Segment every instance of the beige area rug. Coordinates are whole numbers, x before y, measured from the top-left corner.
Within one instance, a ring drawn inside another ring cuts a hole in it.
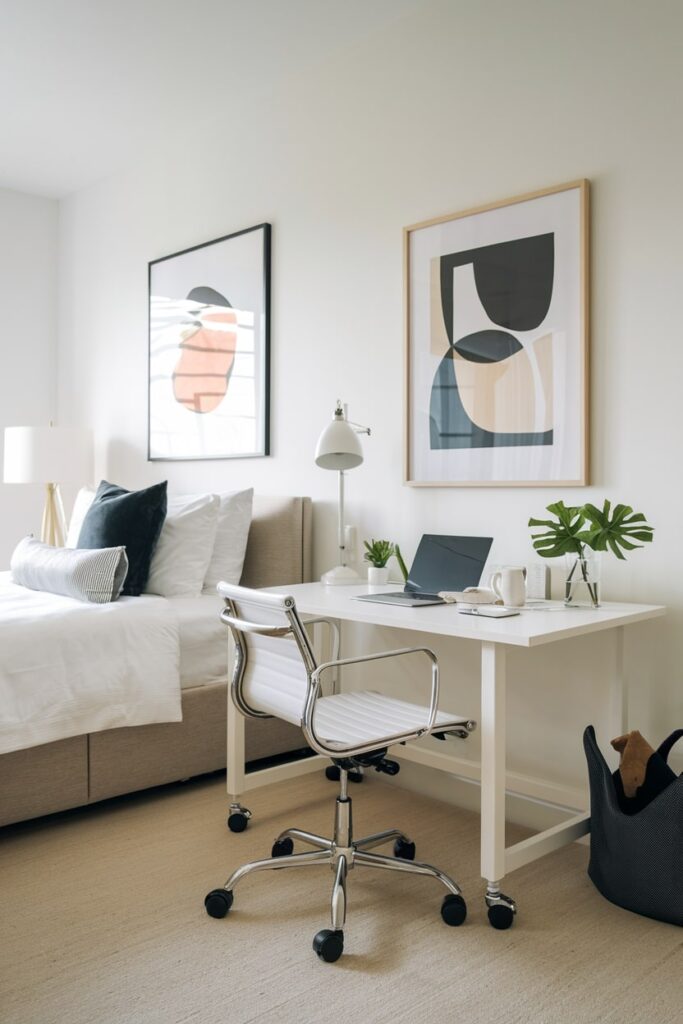
[[[487,922],[478,872],[478,817],[384,784],[375,775],[352,790],[356,835],[398,826],[416,839],[419,857],[449,871],[463,887],[470,911],[465,926],[450,929],[440,921],[441,886],[430,880],[355,869],[350,875],[345,954],[335,965],[321,963],[310,948],[314,932],[328,925],[332,872],[325,867],[254,875],[236,888],[234,908],[223,921],[206,917],[202,898],[243,861],[269,855],[273,837],[289,824],[329,834],[337,786],[316,775],[253,792],[247,800],[255,816],[247,832],[235,836],[225,829],[226,799],[222,777],[194,781],[4,830],[0,851],[1,908],[0,1019],[4,1024],[219,1024],[313,1024],[350,1021],[378,1024],[460,1021],[470,1024],[585,1024],[589,1022],[680,1024],[682,1013],[683,930],[616,909],[596,892],[586,875],[588,849],[574,844],[508,877],[504,889],[518,901],[519,915],[511,931],[494,931]]]

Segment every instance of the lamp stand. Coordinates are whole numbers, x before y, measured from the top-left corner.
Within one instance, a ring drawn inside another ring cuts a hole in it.
[[[58,547],[64,547],[66,527],[63,505],[58,483],[46,483],[46,500],[42,519],[41,542]]]
[[[346,565],[346,553],[344,519],[344,470],[339,470],[338,499],[338,534],[339,564],[334,568],[324,573],[321,578],[322,583],[328,585],[347,585],[361,582],[359,576],[353,569]]]

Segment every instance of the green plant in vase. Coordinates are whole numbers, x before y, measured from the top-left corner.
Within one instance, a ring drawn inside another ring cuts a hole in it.
[[[634,550],[653,540],[653,528],[647,522],[644,514],[635,512],[631,506],[618,504],[612,508],[611,502],[605,498],[602,510],[590,503],[579,506],[566,506],[561,500],[546,507],[556,520],[530,518],[529,527],[546,527],[544,532],[532,535],[534,549],[545,559],[568,555],[571,561],[565,582],[565,604],[573,604],[576,582],[585,584],[593,607],[599,607],[599,585],[593,553],[611,550],[616,557],[622,560],[626,557],[624,552]]]

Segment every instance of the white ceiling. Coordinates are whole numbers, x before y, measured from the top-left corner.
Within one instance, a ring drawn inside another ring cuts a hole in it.
[[[194,124],[214,117],[229,125],[230,113],[246,102],[251,90],[279,89],[285,79],[325,60],[336,50],[348,47],[419,5],[418,0],[0,0],[0,186],[57,198],[84,187],[134,162],[142,153],[173,132],[189,142]]]

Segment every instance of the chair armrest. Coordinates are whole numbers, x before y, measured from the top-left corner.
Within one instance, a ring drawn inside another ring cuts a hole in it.
[[[438,660],[434,652],[426,647],[411,647],[348,658],[331,660],[317,667],[311,676],[314,693],[319,694],[321,687],[320,678],[323,672],[331,668],[363,663],[415,654],[422,654],[428,658],[431,663],[431,690],[429,716],[425,731],[429,732],[433,728],[438,710],[439,690],[439,669]]]

